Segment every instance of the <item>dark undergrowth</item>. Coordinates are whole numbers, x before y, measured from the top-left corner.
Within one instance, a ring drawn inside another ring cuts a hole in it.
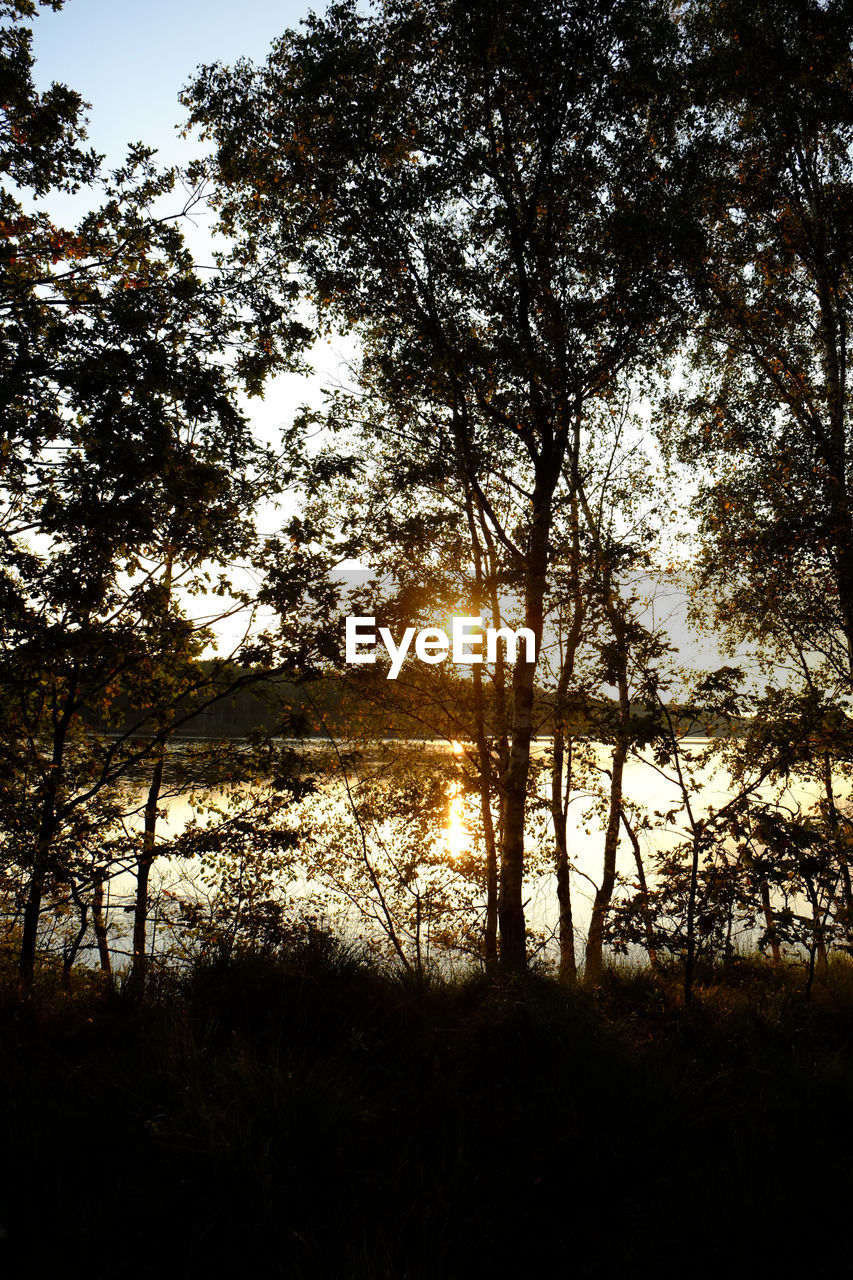
[[[838,964],[806,1004],[800,975],[744,960],[723,982],[710,972],[688,1011],[672,985],[639,971],[612,971],[597,993],[568,992],[543,976],[512,983],[405,984],[327,939],[304,944],[274,961],[245,957],[199,967],[189,978],[166,980],[142,1007],[83,979],[66,992],[44,976],[29,1007],[20,1004],[9,985],[2,1006],[0,1122],[3,1140],[0,1263],[8,1276],[85,1276],[97,1280],[217,1276],[327,1280],[478,1280],[482,1277],[746,1277],[851,1275],[849,1219],[853,1141],[853,982],[849,965]]]

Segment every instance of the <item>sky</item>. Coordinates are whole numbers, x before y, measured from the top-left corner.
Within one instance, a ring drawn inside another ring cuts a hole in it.
[[[216,61],[233,62],[244,56],[262,62],[275,39],[309,13],[309,0],[139,0],[68,0],[59,12],[43,9],[33,23],[34,76],[40,89],[57,80],[80,93],[89,104],[89,142],[110,169],[124,160],[128,143],[139,141],[156,148],[162,165],[186,164],[202,151],[198,139],[181,140],[179,133],[187,114],[177,98],[200,64]],[[303,403],[320,404],[322,386],[347,377],[341,362],[353,356],[353,346],[321,342],[311,354],[316,376],[283,375],[268,385],[263,401],[254,400],[246,404],[258,435],[273,445],[280,437],[280,431]],[[83,211],[80,200],[88,207],[94,202],[91,192],[76,198],[50,195],[49,209],[58,222],[72,225]],[[195,225],[184,224],[186,237],[199,263],[210,261],[210,239],[203,215]],[[325,9],[325,0],[315,0],[314,8]]]
[[[40,90],[56,80],[79,92],[88,104],[88,143],[104,158],[108,170],[123,162],[129,142],[141,141],[156,148],[162,165],[186,164],[201,151],[199,140],[181,140],[179,134],[186,112],[177,98],[199,65],[216,61],[233,62],[243,57],[262,62],[274,40],[289,28],[296,27],[310,9],[309,0],[133,0],[68,0],[58,13],[44,8],[33,22],[34,77]],[[273,445],[302,404],[320,405],[324,386],[348,377],[342,362],[353,356],[353,346],[342,342],[320,342],[311,352],[314,375],[281,375],[267,385],[263,398],[242,401],[258,437]],[[58,221],[72,224],[83,210],[73,198],[49,196],[49,210]],[[185,225],[185,235],[199,262],[209,260],[210,242],[202,223],[198,229]],[[293,503],[285,499],[283,508],[262,507],[259,516],[262,530],[275,532]],[[240,619],[217,628],[226,647],[243,631]],[[314,8],[323,11],[326,0],[314,0]],[[88,208],[92,195],[83,194]]]
[[[127,143],[141,139],[158,148],[165,163],[178,163],[190,157],[189,144],[179,142],[175,131],[185,115],[177,97],[199,64],[217,61],[233,62],[242,56],[261,61],[275,38],[288,28],[297,26],[311,7],[306,0],[177,0],[67,0],[61,11],[42,10],[33,25],[37,83],[42,87],[54,80],[68,84],[91,103],[89,134],[92,145],[111,162],[121,161]]]
[[[263,61],[273,41],[287,29],[295,27],[310,10],[309,0],[145,0],[67,0],[59,12],[44,8],[32,24],[36,84],[42,89],[56,80],[79,92],[89,104],[89,142],[111,168],[123,161],[128,143],[140,141],[157,148],[162,164],[186,164],[202,150],[198,139],[181,140],[179,133],[186,114],[177,97],[198,65],[216,61],[233,62],[242,57]],[[341,362],[353,357],[352,345],[323,341],[312,352],[315,377],[284,375],[268,385],[263,401],[253,400],[246,405],[259,436],[273,444],[302,403],[320,404],[322,386],[347,377]],[[201,219],[197,227],[185,225],[185,234],[199,261],[209,261],[210,242]],[[73,199],[51,196],[50,208],[59,222],[73,222],[82,210]],[[314,9],[324,10],[326,0],[314,0]]]

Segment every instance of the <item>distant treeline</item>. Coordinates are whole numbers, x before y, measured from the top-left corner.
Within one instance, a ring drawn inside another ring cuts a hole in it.
[[[232,690],[214,698],[203,710],[179,722],[178,735],[195,738],[242,738],[261,733],[300,738],[344,737],[368,735],[413,738],[466,738],[464,707],[471,697],[471,681],[453,675],[432,683],[389,686],[383,677],[333,674],[299,683],[256,668],[231,666],[217,680]],[[606,736],[610,722],[619,710],[616,701],[603,696],[586,698],[558,709],[554,691],[537,689],[534,706],[534,723],[537,736],[552,736],[558,711],[568,731],[586,737]],[[688,736],[720,736],[731,732],[732,723],[700,708],[670,708],[680,734]],[[638,702],[632,710],[639,730],[645,720],[648,733],[653,730],[652,711]],[[145,712],[128,709],[123,729],[144,718]],[[497,719],[497,710],[492,699],[490,721]]]

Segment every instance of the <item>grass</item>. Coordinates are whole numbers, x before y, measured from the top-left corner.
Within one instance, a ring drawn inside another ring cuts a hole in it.
[[[745,960],[724,984],[710,973],[690,1011],[681,1007],[676,984],[636,970],[611,970],[598,993],[567,992],[542,975],[497,986],[478,979],[417,989],[327,940],[295,949],[273,961],[248,957],[201,968],[139,1007],[83,981],[70,993],[45,985],[29,1008],[7,993],[2,1005],[0,1122],[4,1139],[0,1203],[8,1275],[59,1274],[105,1280],[223,1275],[301,1280],[444,1280],[505,1276],[604,1277],[816,1276],[848,1274],[849,1153],[853,1134],[853,982],[844,963],[808,1005],[798,976]]]

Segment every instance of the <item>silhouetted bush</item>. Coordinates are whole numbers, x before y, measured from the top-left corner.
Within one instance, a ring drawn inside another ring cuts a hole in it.
[[[853,1134],[853,1013],[848,964],[835,965],[821,997],[806,1005],[798,976],[744,966],[736,983],[708,985],[685,1012],[676,982],[634,969],[612,970],[595,995],[563,988],[543,976],[493,984],[480,977],[418,989],[328,934],[308,931],[275,957],[236,953],[228,962],[205,962],[140,1007],[82,977],[72,990],[44,984],[30,1006],[16,1004],[8,989],[2,1008],[0,1119],[5,1142],[0,1208],[11,1275],[31,1274],[36,1252],[43,1271],[102,1279],[212,1275],[443,1280],[459,1276],[709,1277],[725,1270],[738,1275],[828,1275],[847,1258],[841,1224],[849,1192],[846,1153]]]

